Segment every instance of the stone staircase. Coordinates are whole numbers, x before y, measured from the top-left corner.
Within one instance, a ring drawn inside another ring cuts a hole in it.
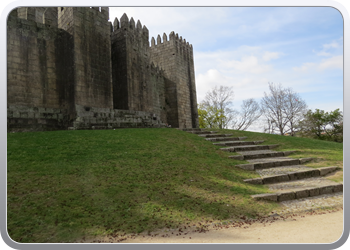
[[[310,168],[303,164],[313,160],[313,158],[305,158],[295,159],[287,157],[297,151],[273,151],[272,149],[276,148],[280,145],[258,145],[265,141],[245,141],[246,137],[235,137],[231,134],[218,134],[213,131],[205,131],[201,129],[182,129],[184,131],[199,135],[209,141],[213,141],[213,145],[224,147],[219,150],[231,152],[236,152],[238,155],[229,156],[229,158],[248,161],[248,164],[240,164],[235,166],[243,169],[257,172],[261,176],[258,178],[244,180],[244,182],[254,185],[268,185],[271,193],[253,195],[252,198],[256,200],[264,200],[284,203],[288,202],[298,206],[303,202],[308,204],[312,207],[316,204],[325,205],[324,200],[331,199],[325,206],[334,204],[332,198],[337,197],[336,203],[339,205],[342,201],[343,184],[334,182],[324,177],[330,173],[337,171],[337,167]]]

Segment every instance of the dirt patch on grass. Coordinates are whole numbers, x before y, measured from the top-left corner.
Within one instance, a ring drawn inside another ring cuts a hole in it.
[[[209,228],[207,230],[198,228],[195,230],[186,229],[160,230],[156,232],[148,233],[144,233],[137,235],[127,235],[116,237],[107,236],[76,241],[81,242],[119,243],[331,243],[335,242],[342,236],[343,230],[343,209],[338,210],[314,212],[284,216],[271,216],[267,218],[261,218],[254,221],[243,221],[240,223],[225,225],[216,225]]]

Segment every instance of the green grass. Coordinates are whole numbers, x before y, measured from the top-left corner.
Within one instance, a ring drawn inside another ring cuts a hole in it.
[[[19,133],[9,133],[7,140],[7,191],[8,197],[7,224],[10,237],[17,242],[73,242],[85,237],[146,232],[164,228],[173,228],[213,221],[236,220],[243,216],[252,217],[267,214],[280,206],[274,203],[253,201],[249,195],[269,192],[267,187],[243,183],[244,179],[258,177],[256,173],[240,169],[234,166],[245,162],[226,158],[228,153],[197,136],[174,129],[132,129],[89,131],[66,131]],[[279,149],[301,149],[308,152],[297,155],[308,157],[323,157],[324,162],[342,165],[342,144],[299,138],[286,137],[248,132],[234,131],[236,136],[248,136],[249,140],[265,139],[272,143],[282,144]]]

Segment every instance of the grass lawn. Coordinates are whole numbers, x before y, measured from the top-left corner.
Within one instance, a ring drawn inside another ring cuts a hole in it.
[[[252,217],[268,214],[280,205],[274,203],[253,201],[249,195],[269,192],[267,187],[243,183],[243,179],[259,177],[256,173],[240,169],[234,166],[245,162],[226,158],[230,153],[221,151],[218,147],[198,136],[174,129],[135,129],[14,133],[7,133],[7,223],[9,236],[16,242],[73,242],[84,237],[91,237],[111,234],[118,235],[151,231],[163,228],[174,228],[217,221],[238,220],[241,216]],[[268,140],[268,144],[280,144],[279,150],[302,150],[291,157],[319,157],[322,161],[310,163],[313,167],[328,166],[342,166],[342,144],[302,138],[296,138],[240,131],[224,131],[233,133],[237,136],[248,136],[248,140]]]

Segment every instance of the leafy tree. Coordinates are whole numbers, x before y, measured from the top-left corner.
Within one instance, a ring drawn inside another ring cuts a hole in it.
[[[218,110],[211,106],[208,106],[204,107],[204,105],[202,103],[197,106],[199,106],[198,110],[199,126],[201,128],[219,128],[220,121],[226,118],[224,117],[222,110]]]
[[[219,129],[227,128],[233,118],[235,111],[230,108],[232,104],[233,97],[234,93],[232,87],[222,86],[218,86],[220,87],[215,86],[212,90],[208,91],[204,99],[200,104],[200,107],[198,111],[202,114],[202,118],[198,119],[204,119],[206,123],[202,123],[202,125],[206,125],[206,127],[213,128],[221,128]]]
[[[343,142],[343,116],[342,112],[338,109],[329,112],[325,112],[324,110],[316,109],[314,113],[312,110],[308,110],[304,116],[303,120],[299,122],[300,135],[303,136],[310,137],[323,140],[327,140],[339,142]]]
[[[295,134],[297,125],[302,116],[306,111],[307,106],[305,102],[301,98],[301,97],[290,88],[283,88],[281,84],[275,86],[273,83],[269,83],[269,93],[264,92],[264,97],[262,98],[261,105],[262,110],[268,124],[268,128],[265,127],[265,130],[271,132],[269,133],[274,133],[278,132],[282,135],[289,132],[293,135]]]

